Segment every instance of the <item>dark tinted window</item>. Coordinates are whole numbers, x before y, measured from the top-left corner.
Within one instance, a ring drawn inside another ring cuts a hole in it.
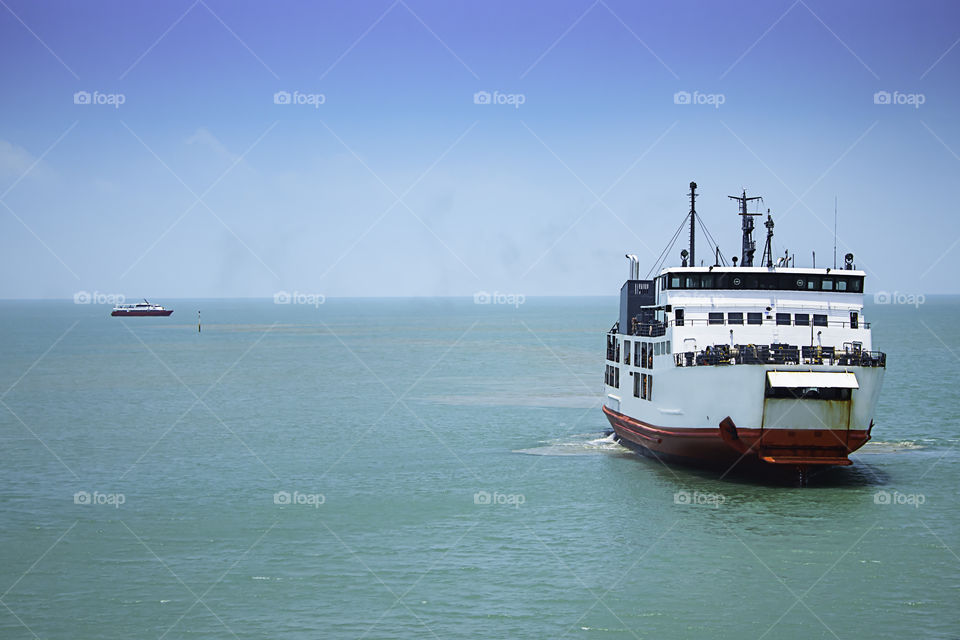
[[[724,324],[724,314],[721,312],[710,312],[708,316],[709,320],[708,321],[710,325],[720,325]]]
[[[809,326],[809,314],[795,314],[795,325],[800,326]]]
[[[742,312],[728,312],[728,323],[732,325],[743,325],[743,316]]]
[[[824,327],[828,326],[828,319],[827,315],[814,314],[813,318],[813,322],[814,326],[820,326]]]
[[[761,325],[763,320],[762,313],[756,312],[748,312],[747,317],[747,323],[750,325]]]
[[[679,289],[744,289],[777,290],[835,291],[861,293],[864,279],[860,276],[829,275],[825,276],[815,275],[772,273],[749,274],[733,272],[719,273],[670,274],[669,279],[665,275],[662,281],[662,288]]]
[[[791,323],[790,313],[776,313],[776,325],[785,325],[789,326]]]

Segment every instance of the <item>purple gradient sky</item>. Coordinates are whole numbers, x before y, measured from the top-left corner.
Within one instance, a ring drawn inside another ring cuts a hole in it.
[[[0,10],[0,86],[0,262],[0,298],[66,298],[80,290],[121,293],[130,297],[269,296],[279,290],[317,292],[329,296],[466,295],[482,290],[541,295],[614,294],[627,270],[623,253],[637,253],[645,272],[685,215],[687,183],[700,183],[700,213],[728,256],[739,250],[738,217],[727,196],[743,189],[763,195],[777,222],[777,244],[809,265],[811,250],[824,265],[832,251],[833,201],[840,199],[840,253],[851,250],[868,273],[868,290],[960,294],[955,277],[960,230],[954,185],[960,172],[958,106],[960,8],[956,3],[684,2],[655,5],[611,0],[550,3],[381,1],[364,3],[177,1],[158,3],[3,0]],[[524,95],[523,106],[474,104],[474,94],[482,90]],[[79,90],[125,96],[121,107],[73,104]],[[324,94],[322,106],[274,104],[275,91]],[[723,94],[722,106],[674,104],[677,91]],[[881,90],[924,96],[921,107],[873,103]]]

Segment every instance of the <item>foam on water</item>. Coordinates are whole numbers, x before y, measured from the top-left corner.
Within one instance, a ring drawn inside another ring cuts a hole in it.
[[[601,433],[575,434],[559,439],[543,441],[542,446],[517,450],[513,452],[531,455],[558,456],[583,455],[614,454],[629,453],[629,450],[618,443],[613,432],[604,432]]]

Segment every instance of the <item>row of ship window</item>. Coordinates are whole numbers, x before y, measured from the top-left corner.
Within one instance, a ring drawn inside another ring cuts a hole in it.
[[[673,274],[661,276],[660,290],[669,289],[733,289],[815,291],[829,291],[862,293],[863,276],[827,275],[812,275],[769,273],[708,273],[700,274],[691,274]]]
[[[633,396],[639,398],[650,401],[652,400],[653,375],[644,373],[631,371],[630,373],[633,377]],[[605,374],[605,385],[620,389],[619,376],[619,368],[611,365],[606,365]]]
[[[776,313],[776,325],[810,326],[811,325],[824,327],[828,326],[828,316],[824,314],[813,314],[801,313],[793,314],[792,319],[790,313]],[[723,312],[708,312],[708,324],[713,325],[744,325],[744,312],[728,312],[725,319]],[[763,325],[763,312],[747,312],[746,317],[746,325]]]
[[[649,374],[637,372],[631,372],[634,377],[633,394],[635,397],[650,401],[652,397],[653,375]]]
[[[671,353],[670,340],[666,341],[652,342],[642,342],[638,341],[633,343],[633,364],[642,368],[653,369],[653,357]],[[625,339],[623,343],[624,348],[623,364],[631,365],[631,342]]]

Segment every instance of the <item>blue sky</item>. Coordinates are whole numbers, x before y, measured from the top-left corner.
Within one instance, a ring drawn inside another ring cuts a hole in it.
[[[960,124],[957,119],[960,23],[957,3],[685,2],[655,4],[604,0],[549,3],[384,1],[370,2],[35,2],[3,0],[0,12],[3,99],[0,108],[0,298],[68,298],[81,289],[152,298],[270,296],[281,289],[335,296],[471,295],[480,290],[540,295],[613,294],[627,272],[623,253],[637,253],[646,272],[687,211],[687,183],[700,184],[699,213],[728,256],[739,252],[739,220],[728,194],[762,194],[776,221],[776,247],[794,252],[800,265],[831,259],[834,197],[839,200],[839,254],[853,250],[872,290],[960,294],[954,275],[960,250],[955,179],[960,171]],[[106,104],[75,104],[74,95],[82,90]],[[507,103],[476,104],[475,94],[485,91]],[[674,94],[685,91],[702,104],[676,104]],[[902,104],[876,104],[875,93],[885,91]],[[304,104],[275,103],[279,91]]]

